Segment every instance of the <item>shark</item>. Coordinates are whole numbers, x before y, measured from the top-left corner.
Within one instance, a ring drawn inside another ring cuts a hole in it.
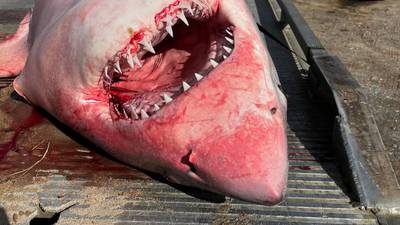
[[[286,192],[288,165],[286,130],[286,99],[281,90],[277,72],[244,0],[236,0],[36,0],[34,7],[23,20],[15,33],[0,43],[0,77],[16,76],[13,84],[14,90],[31,104],[44,110],[118,159],[132,166],[156,173],[177,184],[199,188],[251,202],[268,205],[281,202]]]

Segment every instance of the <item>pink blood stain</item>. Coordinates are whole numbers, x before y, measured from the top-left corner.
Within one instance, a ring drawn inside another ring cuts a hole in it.
[[[29,116],[18,121],[16,120],[11,127],[15,132],[13,136],[10,141],[6,142],[7,143],[0,144],[0,160],[1,160],[5,157],[8,152],[14,148],[18,139],[19,134],[22,132],[39,124],[43,121],[43,117],[36,111],[32,109],[32,110]]]
[[[160,24],[163,18],[167,17],[167,15],[174,16],[179,12],[182,10],[181,9],[176,7],[180,4],[180,2],[182,1],[178,0],[176,1],[168,6],[169,7],[165,7],[162,11],[157,14],[156,14],[155,18],[155,22],[156,24]]]

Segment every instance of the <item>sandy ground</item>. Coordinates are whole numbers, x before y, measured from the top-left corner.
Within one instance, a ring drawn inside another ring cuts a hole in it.
[[[353,75],[364,88],[369,102],[373,110],[385,145],[391,153],[395,170],[400,172],[400,65],[400,0],[372,1],[332,0],[292,0],[326,48],[333,54],[338,55]]]

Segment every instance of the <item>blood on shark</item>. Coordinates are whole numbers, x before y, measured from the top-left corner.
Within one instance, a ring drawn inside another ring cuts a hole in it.
[[[28,15],[21,27],[13,37],[0,44],[0,52],[13,52],[0,56],[0,71],[5,75],[13,75],[22,72],[14,82],[15,90],[33,104],[42,108],[119,159],[134,166],[158,173],[173,182],[205,189],[244,200],[265,204],[276,204],[283,198],[286,188],[288,164],[287,160],[286,121],[286,100],[279,88],[277,73],[244,1],[218,0],[154,0],[150,1],[128,0],[121,2],[105,0],[37,0],[32,15]],[[29,21],[29,30],[25,21]]]

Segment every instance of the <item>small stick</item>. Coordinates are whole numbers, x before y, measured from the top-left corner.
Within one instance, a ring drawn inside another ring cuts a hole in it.
[[[37,148],[45,142],[45,140],[42,140],[41,142],[34,146],[31,150],[32,151],[37,150],[35,149],[39,149]]]
[[[31,166],[23,170],[13,173],[9,175],[4,179],[0,182],[5,182],[7,181],[14,176],[16,176],[20,174],[23,174],[19,177],[21,177],[23,176],[31,170],[41,162],[44,160],[49,150],[50,146],[50,141],[47,146],[46,150],[44,154],[41,158],[42,159],[40,159]]]

